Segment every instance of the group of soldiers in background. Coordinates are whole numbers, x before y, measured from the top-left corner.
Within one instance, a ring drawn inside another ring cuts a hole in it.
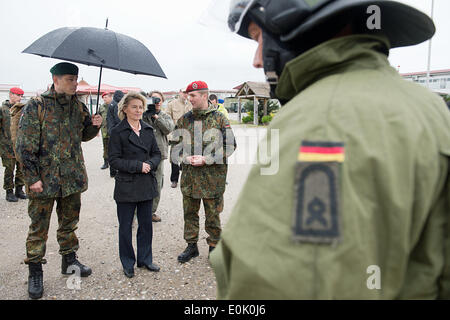
[[[9,96],[9,100],[3,101],[0,111],[0,155],[2,159],[2,163],[5,168],[4,175],[4,180],[3,187],[6,191],[6,200],[9,202],[18,202],[18,199],[27,199],[26,195],[23,191],[24,182],[22,170],[15,153],[15,139],[17,132],[17,126],[21,111],[24,105],[20,102],[25,92],[22,89],[15,87],[10,89]],[[14,169],[16,170],[15,175],[14,174]]]
[[[157,91],[153,91],[148,93],[140,92],[144,97],[148,98],[157,97],[160,101],[156,106],[156,114],[150,115],[149,111],[143,115],[143,120],[154,128],[155,135],[162,158],[156,174],[159,194],[164,184],[164,160],[169,159],[171,166],[171,172],[170,179],[172,188],[177,188],[181,168],[181,164],[175,159],[171,157],[172,146],[179,142],[172,139],[172,132],[175,128],[175,125],[183,115],[192,110],[192,105],[188,98],[187,89],[180,89],[177,97],[169,102],[165,111],[161,110],[165,99],[164,93]],[[108,159],[108,151],[109,135],[113,127],[120,122],[117,116],[117,107],[124,94],[121,90],[113,92],[106,91],[101,95],[104,102],[99,109],[99,113],[103,119],[101,130],[103,145],[103,156],[104,162],[100,169],[110,169],[110,176],[113,177],[116,175],[115,169],[109,166]],[[215,94],[211,94],[208,98],[212,106],[224,115],[228,121],[229,116],[222,99],[218,99]],[[158,207],[160,197],[159,196],[153,200],[152,215],[152,222],[161,222],[161,217],[155,213]]]
[[[1,131],[0,142],[2,161],[5,168],[5,180],[4,187],[7,191],[7,201],[16,201],[29,198],[28,213],[31,221],[26,242],[26,263],[29,267],[28,286],[29,298],[40,299],[44,290],[42,265],[46,263],[45,254],[51,215],[55,201],[58,221],[57,239],[62,257],[61,274],[71,274],[79,270],[80,277],[88,277],[92,272],[91,268],[79,262],[76,253],[80,244],[75,233],[79,219],[81,204],[81,193],[88,189],[88,180],[81,145],[81,141],[88,141],[97,136],[101,127],[104,150],[102,169],[110,168],[108,157],[109,136],[113,127],[118,124],[118,104],[124,95],[121,91],[103,94],[104,105],[100,109],[99,114],[91,115],[86,106],[76,97],[78,66],[64,62],[51,67],[53,84],[49,90],[24,104],[20,103],[24,92],[19,88],[11,88],[10,97],[2,106],[0,116]],[[141,119],[152,126],[163,159],[169,158],[172,165],[171,187],[177,188],[180,169],[182,171],[181,182],[185,225],[184,237],[189,246],[178,257],[179,262],[186,262],[198,255],[199,216],[200,202],[204,202],[206,218],[205,229],[209,235],[207,242],[212,252],[220,238],[221,228],[219,215],[222,211],[227,169],[226,157],[230,156],[236,146],[228,119],[216,106],[208,100],[209,90],[207,84],[198,80],[179,92],[179,96],[168,104],[167,112],[160,110],[165,98],[161,92],[153,91],[148,94],[142,93],[146,98],[156,98],[153,112],[148,109]],[[224,138],[220,153],[221,162],[216,163],[203,154],[207,145],[201,143],[201,154],[195,154],[194,147],[208,129],[219,129]],[[163,184],[163,167],[162,163],[155,172],[159,196]],[[183,141],[184,135],[171,135],[174,129],[187,130],[191,137],[191,141]],[[160,196],[154,199],[152,220],[156,222],[162,219],[155,214]],[[195,123],[201,123],[202,130],[199,135],[194,132]],[[183,143],[183,151],[177,155],[173,148]],[[227,143],[232,145],[231,153],[225,153]],[[13,169],[16,168],[16,178],[13,182]],[[116,171],[110,171],[111,178],[116,176]],[[27,195],[21,189],[26,185]],[[232,137],[228,142],[225,137]]]

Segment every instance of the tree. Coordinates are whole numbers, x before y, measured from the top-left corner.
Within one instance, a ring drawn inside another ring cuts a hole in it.
[[[278,111],[280,107],[279,102],[276,100],[269,100],[267,106],[267,115],[269,115],[274,112]],[[262,118],[264,115],[264,99],[259,99],[258,102],[258,123],[262,123]],[[247,101],[244,105],[244,109],[247,114],[252,117],[253,117],[253,112],[254,108],[253,101]]]

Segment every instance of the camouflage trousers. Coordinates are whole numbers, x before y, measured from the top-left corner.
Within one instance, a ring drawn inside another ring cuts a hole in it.
[[[47,241],[51,215],[55,200],[57,204],[56,210],[58,219],[57,239],[60,248],[58,252],[62,255],[77,251],[79,247],[78,239],[75,234],[77,226],[81,204],[81,193],[76,193],[63,198],[62,197],[45,199],[30,199],[28,206],[28,213],[31,219],[28,235],[26,242],[26,249],[27,257],[25,260],[25,264],[38,262],[47,263],[44,258],[46,250],[46,241]]]
[[[105,138],[103,138],[103,156],[104,160],[107,160],[108,158],[108,149],[109,137]]]
[[[155,174],[156,175],[157,185],[158,196],[154,198],[153,197],[153,202],[152,213],[155,213],[158,207],[160,199],[161,191],[163,187],[164,175],[163,176],[164,168],[164,161],[162,158],[161,161],[158,166],[158,168]]]
[[[208,234],[207,243],[211,246],[215,246],[220,239],[221,231],[220,214],[223,210],[223,195],[217,198],[208,199],[196,199],[183,195],[184,223],[184,238],[187,243],[194,243],[198,242],[199,234],[199,213],[201,201],[202,200],[205,212],[205,230]]]
[[[5,158],[5,157],[1,159],[4,167],[5,167],[4,174],[4,181],[3,186],[4,190],[10,190],[14,189],[15,186],[18,187],[24,186],[24,180],[22,171],[20,163],[14,158]],[[16,168],[15,180],[14,178],[14,168]]]

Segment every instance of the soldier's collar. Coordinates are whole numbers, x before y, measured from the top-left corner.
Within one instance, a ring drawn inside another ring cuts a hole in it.
[[[67,104],[76,99],[76,94],[71,96],[69,96],[63,93],[64,94],[60,94],[56,93],[55,89],[53,84],[50,89],[42,94],[43,97],[52,98],[53,98],[61,105]]]
[[[355,34],[329,40],[321,44],[298,56],[287,63],[281,75],[277,86],[276,93],[279,99],[288,101],[300,92],[321,79],[331,75],[348,71],[367,69],[375,69],[389,67],[387,56],[389,52],[390,44],[388,38],[383,35]]]

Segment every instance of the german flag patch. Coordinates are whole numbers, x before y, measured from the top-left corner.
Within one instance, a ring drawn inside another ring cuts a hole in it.
[[[339,142],[316,142],[304,141],[300,147],[298,157],[298,161],[309,162],[343,162],[345,159],[344,144]]]
[[[345,152],[344,143],[340,142],[320,141],[303,141],[299,149],[298,158],[295,175],[295,189],[293,229],[293,240],[299,242],[330,244],[338,242],[340,238],[340,172],[341,166],[345,159]]]

